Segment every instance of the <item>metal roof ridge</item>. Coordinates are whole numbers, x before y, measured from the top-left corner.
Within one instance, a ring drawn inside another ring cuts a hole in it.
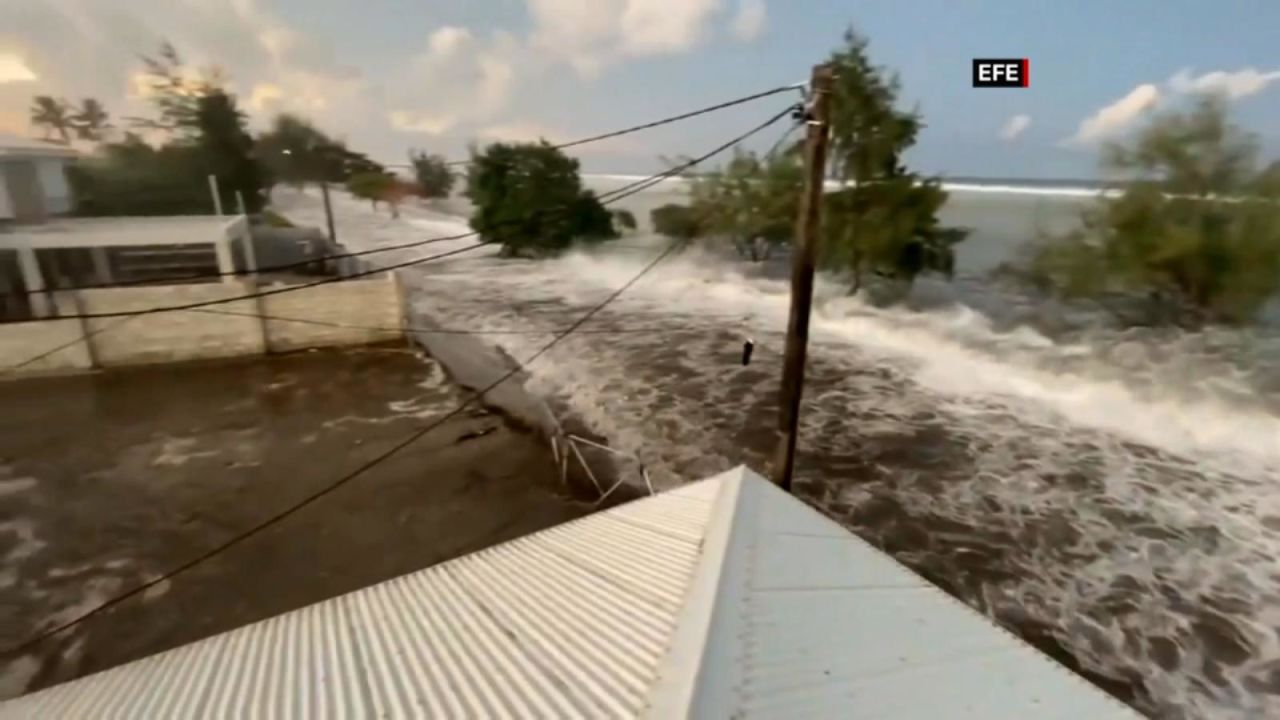
[[[742,465],[707,480],[720,482],[701,545],[701,554],[688,588],[684,604],[678,616],[666,657],[659,668],[659,674],[650,690],[643,716],[649,719],[688,717],[692,711],[702,676],[707,663],[706,651],[709,646],[720,596],[729,591],[724,579],[725,568],[732,568],[737,564],[726,561],[733,549],[742,547],[741,542],[733,542],[735,532],[742,532],[737,526],[744,481],[755,474]]]
[[[648,719],[757,716],[908,717],[1025,717],[1029,714],[1063,716],[1082,711],[1093,717],[1137,718],[1137,712],[983,614],[942,590],[828,517],[743,466],[723,474],[699,557],[666,654],[641,714]]]

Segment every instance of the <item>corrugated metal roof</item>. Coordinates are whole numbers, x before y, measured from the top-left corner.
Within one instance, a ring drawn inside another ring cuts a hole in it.
[[[699,557],[699,545],[718,484],[714,479],[606,511],[349,594],[88,677],[0,704],[0,718],[175,718],[541,717],[570,718],[634,717],[638,715],[664,655],[689,580]]]
[[[424,717],[879,718],[1130,718],[1136,714],[814,511],[743,468],[651,498],[644,499],[228,633],[0,705],[0,718],[226,717],[231,718]]]
[[[714,518],[707,532],[707,547],[719,546],[721,561],[700,566],[646,715],[653,718],[968,718],[987,720],[999,718],[1138,718],[1137,713],[924,580],[829,519],[743,468],[726,478],[716,515],[729,514],[735,521],[718,529]]]

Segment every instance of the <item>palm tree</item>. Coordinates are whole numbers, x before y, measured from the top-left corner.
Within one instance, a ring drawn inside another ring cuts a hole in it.
[[[106,130],[113,128],[109,123],[109,115],[100,102],[93,98],[86,98],[82,100],[79,110],[70,119],[78,138],[83,140],[102,141]]]
[[[64,101],[45,95],[35,97],[30,112],[30,122],[36,126],[43,126],[45,130],[45,138],[49,140],[50,132],[57,132],[64,144],[69,142],[70,138],[69,131],[72,127],[69,105]]]

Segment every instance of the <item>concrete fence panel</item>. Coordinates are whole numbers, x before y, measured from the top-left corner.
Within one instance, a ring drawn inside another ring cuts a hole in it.
[[[50,319],[0,325],[0,374],[7,368],[18,371],[3,377],[107,367],[256,355],[321,347],[372,344],[402,339],[405,307],[398,280],[393,273],[379,276],[325,284],[266,296],[225,302],[200,308],[104,318]],[[67,315],[138,312],[160,307],[224,300],[283,286],[277,285],[258,288],[251,282],[238,282],[94,289],[57,293],[57,312]],[[44,351],[50,355],[34,362],[27,362]]]
[[[88,320],[87,325],[93,347],[93,356],[99,366],[107,366],[172,362],[260,354],[267,350],[255,299],[222,303],[191,311],[175,311]],[[81,304],[87,314],[143,311],[151,308],[221,300],[254,292],[252,284],[236,282],[86,290],[81,292]]]
[[[0,374],[12,370],[17,373],[42,374],[91,369],[94,365],[88,344],[83,341],[82,321],[74,319],[15,323],[0,326]],[[50,353],[33,362],[29,362],[44,353]]]
[[[391,341],[403,336],[400,290],[393,274],[329,284],[261,298],[262,314],[267,316],[266,325],[267,350],[271,352],[281,352],[313,347],[367,344]]]

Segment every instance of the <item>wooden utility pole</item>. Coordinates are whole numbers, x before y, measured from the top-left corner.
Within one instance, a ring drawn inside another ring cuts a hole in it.
[[[823,200],[832,95],[833,69],[828,64],[813,67],[810,85],[810,103],[806,113],[807,128],[806,147],[806,183],[796,228],[796,239],[792,253],[791,299],[780,402],[778,437],[772,470],[773,480],[786,491],[791,491],[806,355],[817,251]]]
[[[322,180],[320,184],[322,192],[323,202],[327,225],[328,235],[331,242],[336,243],[337,241],[331,204],[328,185],[327,181]]]

